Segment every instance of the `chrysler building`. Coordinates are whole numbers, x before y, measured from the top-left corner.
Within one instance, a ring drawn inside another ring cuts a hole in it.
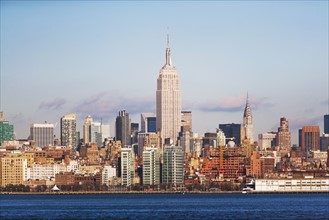
[[[247,94],[247,99],[245,108],[243,118],[243,126],[245,139],[249,139],[251,144],[255,143],[254,142],[254,140],[253,135],[254,137],[253,123],[251,109],[249,103],[249,99]]]
[[[180,131],[181,121],[181,98],[180,83],[178,75],[176,68],[172,65],[171,58],[169,43],[169,35],[167,35],[166,61],[165,65],[160,69],[159,75],[157,80],[156,103],[156,125],[157,131],[161,132],[162,143],[164,143],[164,140],[168,138],[176,145],[177,138]]]

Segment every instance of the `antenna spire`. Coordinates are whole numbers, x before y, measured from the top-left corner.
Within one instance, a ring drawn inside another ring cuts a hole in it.
[[[166,56],[166,66],[170,66],[172,65],[171,62],[171,57],[169,43],[169,33],[167,33],[167,41]],[[169,28],[168,29],[169,31]]]

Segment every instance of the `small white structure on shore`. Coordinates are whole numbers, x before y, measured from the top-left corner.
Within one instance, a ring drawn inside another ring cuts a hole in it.
[[[60,190],[56,185],[50,190],[54,192],[56,191],[60,191]]]

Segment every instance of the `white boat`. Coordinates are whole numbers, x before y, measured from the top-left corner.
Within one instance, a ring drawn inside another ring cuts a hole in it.
[[[253,190],[252,188],[248,187],[244,188],[243,187],[242,193],[245,194],[246,194]]]

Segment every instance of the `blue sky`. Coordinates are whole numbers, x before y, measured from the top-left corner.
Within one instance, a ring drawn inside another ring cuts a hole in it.
[[[82,121],[88,114],[111,125],[112,134],[114,134],[114,120],[120,110],[124,109],[131,114],[132,122],[140,122],[140,112],[155,112],[155,102],[156,80],[160,69],[165,62],[166,35],[169,27],[172,60],[178,71],[181,82],[183,110],[193,110],[193,130],[201,134],[215,131],[219,123],[241,123],[247,91],[250,98],[254,120],[255,139],[259,133],[277,130],[280,118],[284,116],[288,119],[294,142],[297,143],[297,129],[305,125],[320,125],[323,132],[323,115],[328,112],[328,1],[201,1],[160,2],[108,1],[30,1],[1,1],[1,110],[5,112],[6,119],[13,123],[18,138],[26,138],[29,134],[29,124],[46,122],[57,123],[63,114],[78,113],[78,129],[82,130]]]

